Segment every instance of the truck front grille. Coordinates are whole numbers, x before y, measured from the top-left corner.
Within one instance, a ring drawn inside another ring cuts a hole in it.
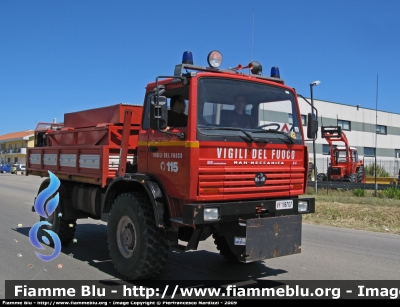
[[[242,199],[269,198],[287,196],[295,196],[303,193],[305,168],[299,167],[283,166],[269,167],[255,166],[257,167],[247,167],[242,170],[237,168],[223,167],[201,167],[199,171],[199,188],[198,195],[205,197],[213,195],[223,195],[224,200]],[[256,186],[255,179],[257,173],[261,173],[265,174],[266,180],[263,186]]]

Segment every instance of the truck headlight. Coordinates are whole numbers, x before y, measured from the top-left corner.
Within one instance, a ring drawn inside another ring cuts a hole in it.
[[[298,212],[307,212],[309,210],[308,205],[308,201],[300,201],[302,200],[298,201]]]
[[[204,221],[218,220],[219,218],[219,208],[205,208],[204,211]]]

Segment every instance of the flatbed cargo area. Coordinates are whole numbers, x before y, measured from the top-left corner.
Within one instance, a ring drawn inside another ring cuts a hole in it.
[[[142,107],[121,104],[107,107],[65,114],[63,125],[54,130],[50,126],[35,131],[35,137],[41,140],[36,147],[28,149],[27,170],[27,175],[48,176],[48,171],[55,173],[61,179],[106,186],[116,176],[120,163],[120,152],[123,135],[123,124],[126,111],[131,111],[130,132],[128,139],[128,152],[126,158],[127,163],[126,168],[127,172],[136,170],[138,136],[142,111]]]

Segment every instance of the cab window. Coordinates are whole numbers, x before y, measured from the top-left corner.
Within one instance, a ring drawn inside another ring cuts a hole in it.
[[[188,118],[187,117],[188,113],[188,97],[189,91],[187,86],[183,87],[176,88],[176,83],[170,86],[166,85],[166,90],[163,94],[163,96],[167,97],[168,115],[168,122],[170,123],[171,120],[176,119],[177,116],[179,121],[184,117]],[[155,92],[151,92],[146,95],[146,97],[144,106],[144,110],[142,124],[143,129],[146,130],[150,127],[150,107],[151,99]],[[175,96],[182,96],[185,106],[183,110],[183,114],[179,115],[176,113],[171,115],[172,110],[171,109],[171,99]],[[187,119],[186,122],[183,126],[180,121],[177,125],[172,125],[172,127],[187,127]],[[175,88],[168,88],[174,86]]]

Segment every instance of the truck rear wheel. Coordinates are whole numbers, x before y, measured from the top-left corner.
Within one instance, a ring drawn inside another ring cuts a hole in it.
[[[49,218],[45,219],[42,217],[40,217],[40,221],[48,221],[53,226],[47,226],[43,229],[51,230],[57,234],[60,239],[62,245],[66,245],[70,243],[73,239],[75,234],[76,228],[76,220],[64,220],[58,216],[59,212],[60,214],[59,205],[56,210],[51,214]],[[51,243],[51,238],[46,232],[42,232],[42,235],[46,236]]]
[[[62,213],[61,211],[63,198],[65,197],[64,192],[65,192],[64,188],[61,183],[59,190],[59,203],[54,212],[47,218],[40,217],[40,221],[48,221],[52,226],[45,226],[41,229],[47,229],[52,231],[57,234],[60,239],[62,245],[66,245],[70,243],[73,239],[75,234],[76,228],[76,219],[72,220],[64,220],[62,217]],[[48,187],[50,181],[45,180],[39,189],[38,194]],[[51,237],[44,231],[42,231],[39,237],[45,236],[50,242],[52,242]],[[50,243],[51,246],[54,243]]]
[[[225,260],[233,261],[238,260],[236,256],[231,250],[225,238],[226,237],[221,236],[217,234],[213,234],[214,242],[216,246],[219,251],[221,256],[223,256]]]
[[[135,192],[121,194],[114,202],[110,214],[108,224],[108,243],[109,253],[116,271],[127,280],[152,278],[159,274],[164,268],[167,258],[169,249],[164,229],[157,227],[150,201],[144,193]]]

